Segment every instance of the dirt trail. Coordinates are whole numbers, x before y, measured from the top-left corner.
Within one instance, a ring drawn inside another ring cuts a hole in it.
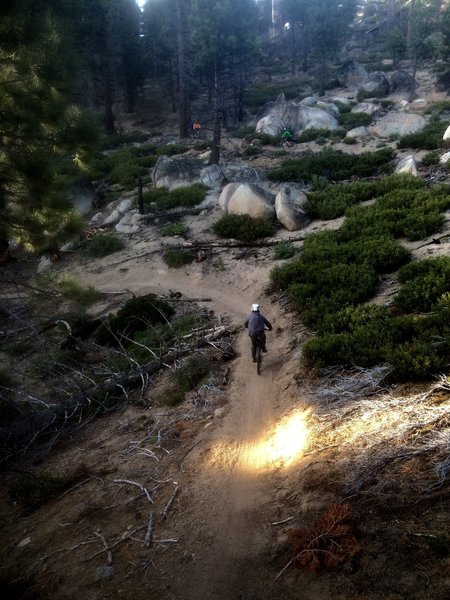
[[[262,266],[248,269],[244,275],[238,267],[231,272],[205,273],[201,266],[193,265],[192,271],[168,269],[157,257],[150,263],[134,264],[118,278],[109,268],[91,274],[79,266],[77,275],[86,283],[94,285],[99,290],[112,292],[126,289],[138,293],[167,293],[167,289],[175,289],[187,297],[209,297],[215,314],[226,316],[234,323],[243,323],[252,302],[257,301],[263,305],[263,311],[274,327],[274,331],[268,334],[268,354],[264,356],[262,375],[258,376],[250,355],[249,339],[245,329],[239,336],[237,349],[240,356],[234,363],[225,414],[219,424],[202,432],[199,443],[183,462],[184,477],[180,480],[181,492],[177,510],[174,535],[184,540],[184,552],[175,574],[165,573],[171,580],[168,598],[180,600],[251,598],[267,597],[267,575],[263,577],[261,555],[269,546],[270,519],[277,520],[272,505],[276,488],[276,469],[280,464],[268,464],[267,451],[260,451],[261,442],[274,427],[277,390],[283,358],[283,339],[274,332],[284,322],[279,308],[263,296],[263,287],[266,283],[267,269]]]

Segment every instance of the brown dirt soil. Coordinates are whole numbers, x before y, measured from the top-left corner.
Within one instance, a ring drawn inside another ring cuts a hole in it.
[[[80,428],[70,440],[64,440],[30,469],[73,476],[74,486],[55,500],[28,514],[8,499],[7,488],[13,474],[7,472],[0,490],[0,514],[3,520],[0,577],[18,588],[7,597],[61,600],[98,600],[117,598],[128,600],[260,600],[276,598],[297,600],[446,600],[450,595],[449,559],[432,556],[427,542],[429,536],[449,530],[448,483],[427,494],[423,488],[435,481],[432,467],[419,457],[393,466],[377,495],[363,488],[349,497],[344,493],[351,456],[370,458],[375,446],[366,443],[382,412],[368,417],[374,397],[359,396],[349,411],[366,402],[368,408],[352,423],[354,430],[343,428],[344,418],[333,419],[333,406],[318,408],[313,399],[323,383],[305,378],[299,358],[299,345],[309,334],[280,298],[268,296],[265,291],[272,262],[270,249],[251,250],[240,260],[240,250],[218,251],[204,262],[177,270],[168,269],[157,253],[134,258],[159,246],[158,229],[151,227],[128,240],[126,250],[94,262],[65,261],[57,269],[69,271],[85,284],[93,285],[117,302],[116,292],[167,294],[169,289],[180,291],[187,298],[211,298],[209,305],[219,320],[241,325],[252,302],[258,301],[275,329],[268,336],[268,354],[264,356],[262,375],[258,376],[251,360],[247,333],[241,329],[236,338],[237,359],[230,363],[229,385],[207,388],[172,409],[157,402],[165,375],[156,377],[147,394],[145,407],[132,405]],[[313,571],[285,568],[294,556],[287,542],[288,528],[310,529],[316,518],[332,504],[347,499],[353,511],[352,529],[361,550],[334,569]],[[202,218],[186,218],[193,238],[204,237],[219,213],[216,208]],[[427,245],[427,239],[413,248],[418,257],[434,252],[448,254],[449,244]],[[428,387],[404,386],[388,393],[415,398]],[[378,301],[388,301],[396,284],[388,280]],[[434,398],[437,407],[449,406],[449,390]],[[152,515],[152,544],[144,545]],[[307,231],[340,225],[313,223]],[[111,300],[95,308],[100,313],[111,308]],[[321,422],[332,425],[321,432]]]

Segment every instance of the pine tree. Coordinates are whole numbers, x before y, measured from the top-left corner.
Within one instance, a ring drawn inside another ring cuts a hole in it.
[[[246,64],[253,51],[253,38],[257,25],[257,13],[256,4],[251,0],[192,0],[192,36],[196,70],[197,74],[207,78],[213,90],[213,111],[214,115],[213,132],[213,141],[210,162],[215,165],[219,162],[222,124],[226,114],[223,104],[224,92],[227,85],[232,86],[236,73],[241,73],[240,82],[237,87],[242,89],[244,85],[244,79],[242,75]]]
[[[57,251],[59,242],[69,236],[80,227],[80,220],[67,199],[67,186],[70,179],[82,165],[95,129],[90,118],[77,107],[68,103],[67,94],[70,87],[70,60],[66,55],[60,33],[58,15],[51,2],[20,1],[3,4],[0,10],[0,154],[0,250],[6,260],[9,241],[14,239],[28,249]]]

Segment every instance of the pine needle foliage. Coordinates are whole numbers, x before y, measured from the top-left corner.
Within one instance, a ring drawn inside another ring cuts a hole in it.
[[[272,222],[267,219],[261,218],[253,218],[248,215],[231,214],[222,216],[213,226],[213,231],[222,238],[229,238],[251,243],[263,238],[273,235],[274,231],[274,226]]]
[[[78,107],[67,102],[66,93],[70,85],[71,58],[65,50],[61,27],[56,14],[51,5],[30,8],[25,2],[2,4],[0,15],[0,113],[2,117],[0,123],[0,238],[2,247],[7,247],[8,240],[14,239],[30,250],[55,250],[60,242],[70,237],[81,228],[81,221],[72,209],[68,196],[68,185],[75,174],[86,167],[91,145],[95,136],[96,124],[92,117]]]
[[[329,180],[340,181],[354,177],[367,177],[392,172],[393,151],[389,149],[382,149],[375,152],[364,153],[357,156],[338,151],[326,146],[320,153],[303,156],[301,158],[284,161],[281,166],[270,172],[268,178],[274,181],[301,181],[308,182],[312,181],[314,176],[324,176]]]

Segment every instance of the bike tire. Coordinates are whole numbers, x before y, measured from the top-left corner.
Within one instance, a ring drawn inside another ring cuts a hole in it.
[[[261,347],[259,344],[256,350],[256,364],[257,374],[259,375],[261,374],[262,356]]]

